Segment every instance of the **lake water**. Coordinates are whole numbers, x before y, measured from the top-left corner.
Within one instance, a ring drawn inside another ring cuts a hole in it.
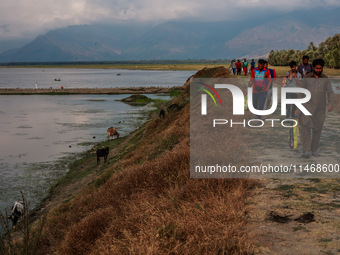
[[[68,171],[67,164],[70,157],[76,159],[79,153],[91,148],[93,144],[107,139],[106,128],[113,126],[117,128],[121,136],[126,136],[145,122],[147,117],[144,112],[152,106],[135,107],[117,101],[130,95],[68,95],[64,96],[30,95],[22,96],[18,95],[0,96],[0,212],[9,211],[13,202],[21,197],[19,190],[23,191],[31,209],[37,205],[47,194],[48,188]],[[191,76],[194,72],[146,71],[79,69],[49,69],[9,68],[0,69],[0,88],[34,88],[36,81],[39,87],[44,88],[59,86],[71,87],[97,88],[136,86],[168,86],[183,85],[187,78]],[[168,100],[170,96],[158,95],[146,95],[150,97]],[[54,78],[62,80],[55,83]],[[122,74],[117,76],[116,72]]]
[[[50,68],[46,69],[34,68],[0,68],[0,88],[35,88],[36,82],[39,88],[59,88],[62,86],[65,88],[104,88],[152,86],[166,87],[170,87],[183,85],[187,78],[196,72],[192,71],[157,71],[135,70],[100,69],[82,69],[60,68]]]

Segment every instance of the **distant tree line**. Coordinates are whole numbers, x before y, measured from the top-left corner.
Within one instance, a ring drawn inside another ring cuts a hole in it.
[[[293,60],[300,64],[304,55],[308,55],[311,61],[318,58],[323,58],[327,67],[339,69],[340,67],[340,34],[336,34],[332,37],[328,37],[324,42],[320,43],[317,48],[312,41],[305,50],[296,50],[291,49],[287,51],[285,49],[278,51],[271,50],[269,54],[268,61],[269,64],[275,66],[287,66]]]

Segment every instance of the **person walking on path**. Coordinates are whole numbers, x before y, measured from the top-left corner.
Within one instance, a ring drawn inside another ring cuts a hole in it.
[[[255,68],[255,64],[256,64],[254,60],[255,59],[252,59],[251,64],[251,71],[250,69],[251,73]]]
[[[232,70],[234,75],[236,74],[236,63],[235,59],[233,59],[230,64],[229,68],[233,69]]]
[[[276,73],[275,69],[269,69],[268,67],[268,63],[269,62],[265,61],[264,66],[264,68],[269,70],[271,79],[270,83],[268,79],[266,79],[267,86],[266,99],[264,109],[269,109],[271,105],[272,101],[272,90],[273,82],[276,81]]]
[[[253,88],[253,95],[252,93],[253,104],[254,108],[258,110],[263,110],[266,98],[267,86],[266,79],[268,79],[268,82],[271,82],[271,79],[269,70],[264,68],[264,63],[266,62],[262,59],[261,58],[258,62],[258,67],[253,70],[251,74],[251,78],[248,86]],[[256,114],[256,118],[261,119],[261,116],[257,115]]]
[[[334,92],[329,79],[326,75],[323,74],[324,60],[322,59],[315,59],[312,64],[313,72],[305,75],[302,81],[301,87],[310,91],[311,95],[311,99],[303,105],[312,115],[306,115],[302,113],[299,116],[300,131],[303,150],[302,158],[309,158],[311,155],[317,157],[319,156],[318,150],[321,133],[325,119],[326,113],[326,107],[330,113],[334,106]],[[304,96],[299,93],[299,98]],[[296,110],[296,116],[300,111]]]
[[[296,67],[297,67],[297,63],[295,61],[291,61],[289,65],[291,69],[286,74],[281,85],[281,87],[300,87],[302,83],[302,78],[301,74],[297,72]],[[296,105],[294,104],[287,104],[286,107],[286,117],[289,118],[293,118],[295,117]],[[296,93],[287,93],[286,96],[287,99],[294,99],[298,98],[298,94]]]
[[[236,62],[237,75],[241,75],[242,64],[239,59],[237,63]]]
[[[246,59],[245,58],[242,64],[245,77],[247,75],[248,67],[248,63]]]
[[[313,69],[311,64],[308,64],[309,58],[309,56],[305,55],[304,57],[303,55],[302,61],[303,59],[303,63],[302,64],[298,66],[297,72],[301,74],[303,78],[306,74],[314,72],[313,71]]]

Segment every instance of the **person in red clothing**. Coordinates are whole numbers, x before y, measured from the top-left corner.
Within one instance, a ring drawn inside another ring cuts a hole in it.
[[[245,77],[247,75],[248,67],[248,63],[246,59],[245,58],[242,64]]]
[[[272,101],[272,90],[273,82],[276,81],[276,77],[277,78],[275,69],[272,69],[268,68],[268,63],[269,62],[265,61],[264,68],[269,70],[272,79],[270,83],[269,84],[267,79],[267,89],[265,105],[264,109],[269,109],[271,105]]]
[[[236,64],[237,74],[237,75],[241,75],[242,64],[239,59]]]
[[[258,110],[264,110],[264,105],[266,100],[267,86],[268,83],[271,83],[271,75],[269,70],[264,68],[265,61],[261,58],[258,62],[258,67],[253,70],[252,69],[251,78],[249,83],[249,87],[253,87],[253,96],[252,94],[253,104],[254,108]],[[255,116],[259,119],[261,119],[261,116],[257,115]]]

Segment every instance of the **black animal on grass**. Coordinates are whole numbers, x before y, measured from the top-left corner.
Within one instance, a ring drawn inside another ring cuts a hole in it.
[[[159,114],[159,116],[161,119],[165,117],[165,111],[162,109]]]
[[[107,148],[98,149],[96,152],[97,158],[97,163],[98,165],[100,161],[100,157],[104,157],[104,162],[108,161],[107,160],[107,158],[109,154],[109,147],[105,147]]]

